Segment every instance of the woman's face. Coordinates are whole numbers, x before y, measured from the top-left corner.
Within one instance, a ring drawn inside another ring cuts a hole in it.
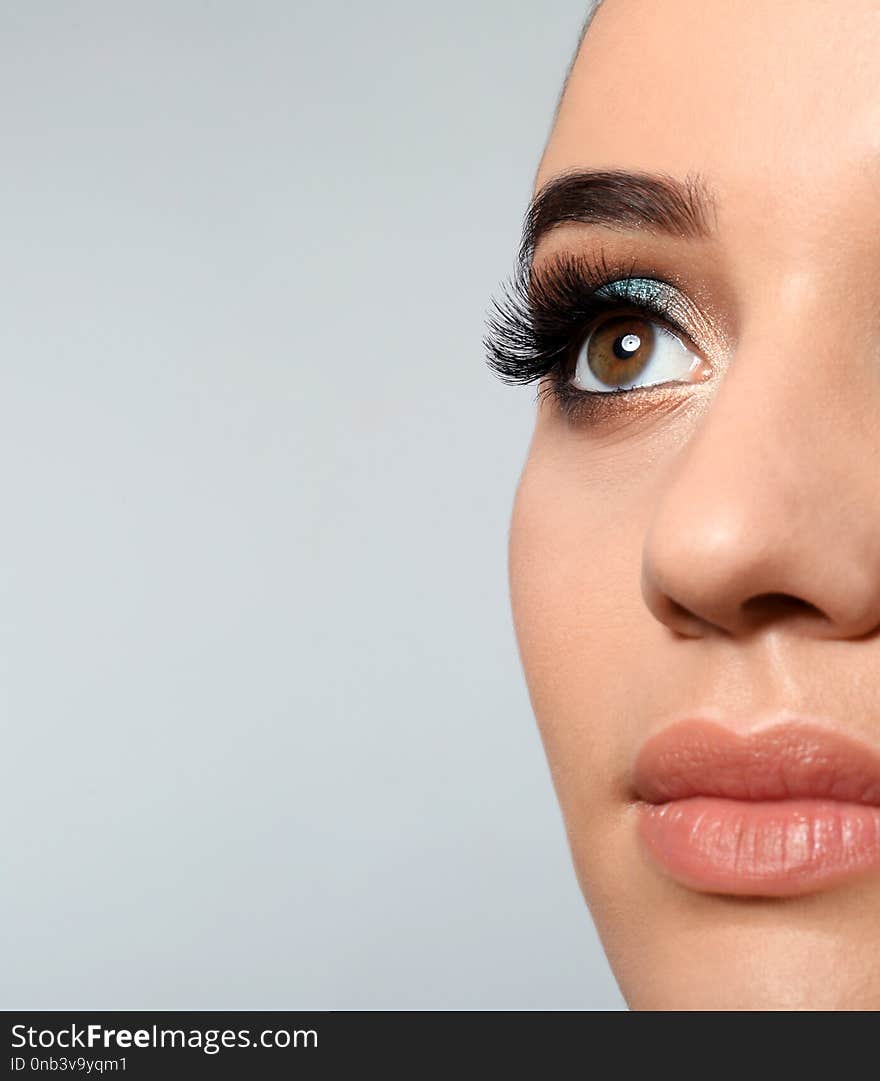
[[[605,0],[581,47],[537,176],[532,265],[543,320],[536,340],[557,349],[565,326],[579,327],[562,368],[544,363],[535,432],[516,498],[510,542],[511,595],[522,659],[581,886],[624,994],[632,1008],[880,1008],[880,386],[880,6],[873,0],[755,0],[741,7],[717,0]],[[612,286],[605,301],[572,303],[587,267]],[[578,175],[592,170],[639,173],[639,178]]]

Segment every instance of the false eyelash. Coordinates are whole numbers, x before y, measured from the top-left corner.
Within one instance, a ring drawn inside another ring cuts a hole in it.
[[[489,368],[507,384],[528,384],[555,374],[558,394],[567,378],[574,345],[582,340],[591,323],[599,316],[622,306],[639,314],[661,319],[678,332],[685,333],[680,326],[681,301],[676,302],[670,284],[660,281],[633,277],[636,260],[628,265],[608,265],[603,251],[595,260],[584,254],[565,252],[556,255],[536,269],[521,261],[514,274],[502,284],[500,296],[492,298],[483,341]],[[608,397],[616,392],[574,391],[577,397]]]

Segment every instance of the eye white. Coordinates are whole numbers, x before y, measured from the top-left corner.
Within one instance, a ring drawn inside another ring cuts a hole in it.
[[[597,324],[580,349],[571,381],[572,386],[581,390],[599,393],[678,381],[690,382],[689,376],[701,365],[701,358],[687,348],[678,337],[661,324],[639,317],[639,321],[650,323],[654,333],[654,343],[651,356],[640,371],[631,380],[619,383],[609,384],[599,379],[589,362],[590,347],[596,334],[607,330],[604,323]],[[625,350],[632,351],[639,347],[640,339],[636,332],[628,331],[622,335],[620,343]]]

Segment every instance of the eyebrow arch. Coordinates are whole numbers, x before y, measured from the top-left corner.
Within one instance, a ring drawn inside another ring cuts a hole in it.
[[[544,184],[531,202],[525,216],[520,254],[523,264],[528,263],[539,240],[555,226],[571,222],[605,225],[613,228],[642,229],[655,233],[691,239],[711,237],[715,227],[715,199],[709,186],[699,173],[690,173],[682,180],[670,175],[620,170],[577,169],[559,174]]]

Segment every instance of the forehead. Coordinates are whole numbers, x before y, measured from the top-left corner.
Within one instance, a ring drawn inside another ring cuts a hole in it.
[[[750,0],[746,6],[721,0],[604,0],[579,52],[536,178],[536,189],[552,176],[574,167],[619,168],[706,176],[718,196],[718,221],[737,225],[736,216],[789,232],[836,214],[835,228],[863,215],[869,204],[880,215],[880,94],[876,93],[880,63],[880,3],[873,0]]]

